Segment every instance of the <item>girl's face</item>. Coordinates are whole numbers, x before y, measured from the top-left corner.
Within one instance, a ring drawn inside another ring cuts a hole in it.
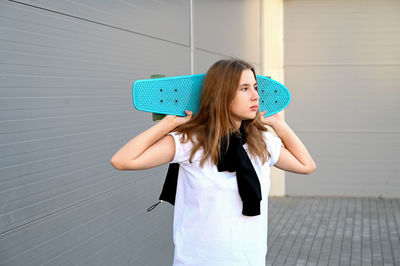
[[[259,107],[259,99],[257,83],[253,73],[250,69],[245,69],[242,73],[240,78],[238,87],[234,98],[231,104],[230,109],[231,115],[234,121],[238,128],[240,127],[242,120],[250,120],[255,118],[258,113]]]

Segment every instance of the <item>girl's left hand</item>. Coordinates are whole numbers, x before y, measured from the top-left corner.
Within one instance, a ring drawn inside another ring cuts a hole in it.
[[[264,116],[266,113],[266,111],[263,111],[259,113],[260,119],[262,122],[263,123],[266,125],[272,126],[275,122],[280,121],[284,121],[283,111],[280,111],[280,112],[270,116],[264,117]]]

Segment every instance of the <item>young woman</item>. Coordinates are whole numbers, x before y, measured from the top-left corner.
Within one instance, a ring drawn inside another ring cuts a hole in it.
[[[174,265],[260,266],[265,264],[267,249],[268,196],[270,187],[270,167],[274,165],[281,169],[292,172],[306,174],[313,172],[316,166],[308,151],[301,141],[284,121],[281,114],[265,117],[265,111],[259,113],[259,97],[255,72],[252,66],[242,60],[220,60],[210,67],[204,80],[199,111],[194,117],[190,111],[186,111],[186,118],[168,115],[156,124],[128,142],[112,157],[111,162],[114,167],[121,170],[134,170],[154,167],[170,162],[179,163],[179,175],[175,200],[173,232],[173,237],[175,246]],[[272,126],[277,136],[267,131],[265,125]]]

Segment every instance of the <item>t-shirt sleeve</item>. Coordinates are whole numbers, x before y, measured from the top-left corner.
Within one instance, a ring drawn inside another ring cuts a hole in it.
[[[266,142],[268,153],[269,151],[270,157],[269,162],[269,166],[273,166],[278,160],[279,158],[282,145],[282,143],[281,139],[270,132],[265,132],[264,134]]]
[[[187,143],[182,143],[181,140],[182,135],[180,133],[174,132],[170,132],[169,134],[174,138],[175,146],[175,154],[173,159],[171,163],[181,163],[189,160],[192,146],[190,141],[186,142]]]

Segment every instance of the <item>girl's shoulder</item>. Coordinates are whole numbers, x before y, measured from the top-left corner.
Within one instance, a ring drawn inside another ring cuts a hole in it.
[[[196,140],[197,139],[196,136],[193,136],[190,140],[186,134],[175,131],[173,131],[168,134],[170,135],[174,138],[175,142],[178,142],[178,144],[183,145],[189,145],[193,146],[195,144],[193,144]]]
[[[169,135],[170,135],[174,138],[175,144],[175,155],[173,161],[174,162],[181,162],[188,161],[190,158],[191,152],[194,146],[193,142],[197,138],[194,137],[194,140],[189,139],[181,133],[177,132],[170,132]]]
[[[272,133],[273,132],[266,131],[262,134],[264,135],[265,142],[266,140],[267,149],[270,155],[270,161],[269,163],[271,167],[273,165],[278,161],[282,145],[282,142],[280,138]]]
[[[276,136],[276,135],[269,131],[265,131],[263,132],[264,140],[269,141],[278,141],[278,138],[280,141],[280,138]]]

